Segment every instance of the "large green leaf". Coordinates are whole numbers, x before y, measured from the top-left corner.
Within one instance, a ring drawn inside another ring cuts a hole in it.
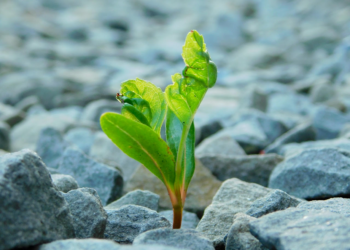
[[[105,133],[113,142],[117,146],[126,154],[130,157],[140,162],[161,180],[167,187],[172,187],[175,180],[175,167],[174,169],[175,161],[174,156],[170,148],[160,136],[149,127],[141,123],[129,119],[117,113],[104,113],[101,117],[100,121],[102,129]]]
[[[122,114],[131,119],[142,123],[151,127],[158,134],[160,134],[161,127],[164,120],[165,115],[166,111],[166,104],[164,96],[162,90],[151,83],[138,78],[135,80],[129,80],[122,83],[120,92],[122,96],[123,101],[131,106],[124,105],[122,109]],[[145,123],[145,119],[149,122]]]
[[[189,184],[193,175],[195,168],[195,160],[194,156],[195,144],[195,132],[194,123],[192,122],[191,126],[186,139],[185,151],[186,153],[182,161],[181,166],[182,172],[181,170],[181,175],[178,179],[181,181],[181,185],[184,190],[184,193],[186,193]],[[168,108],[167,112],[166,121],[166,135],[167,143],[172,151],[174,156],[177,157],[177,154],[182,134],[184,128],[183,124],[172,111]]]

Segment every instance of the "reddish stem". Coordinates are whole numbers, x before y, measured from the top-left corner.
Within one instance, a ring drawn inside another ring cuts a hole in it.
[[[174,206],[173,209],[173,229],[180,229],[181,227],[182,220],[182,216],[183,208],[180,206]]]

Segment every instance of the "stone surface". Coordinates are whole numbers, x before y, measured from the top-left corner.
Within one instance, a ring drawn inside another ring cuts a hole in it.
[[[202,250],[214,250],[212,242],[206,238],[200,233],[195,230],[189,229],[184,229],[174,230],[167,228],[163,228],[159,229],[151,230],[141,234],[135,238],[134,243],[135,245],[142,244],[157,244],[195,250],[201,249]]]
[[[123,179],[119,172],[116,169],[95,161],[91,159],[79,150],[72,148],[67,148],[64,152],[58,170],[60,173],[70,175],[76,180],[80,187],[88,187],[92,188],[96,190],[100,198],[103,205],[105,205],[111,202],[120,197],[123,189]]]
[[[236,141],[231,137],[227,135],[221,136],[212,135],[204,140],[197,146],[195,150],[195,154],[197,158],[203,156],[211,155],[220,156],[247,155],[244,151]]]
[[[104,163],[104,164],[118,168],[122,174],[125,181],[129,180],[131,176],[137,168],[139,166],[139,162],[131,158],[121,151],[103,132],[97,132],[95,138],[94,142],[90,150],[90,156],[97,161]]]
[[[275,154],[258,155],[240,156],[219,156],[208,154],[197,158],[203,163],[203,165],[206,167],[212,172],[212,174],[222,181],[232,178],[237,178],[247,182],[251,182],[259,184],[263,186],[267,186],[271,172],[272,172],[276,165],[280,163],[283,159],[283,158]]]
[[[1,213],[0,220],[0,250],[27,247],[59,239],[71,238],[75,237],[72,217],[68,205],[61,194],[56,189],[53,184],[45,165],[37,154],[29,150],[23,150],[17,153],[7,154],[0,157],[0,209]]]
[[[350,231],[349,222],[350,224],[349,211],[349,200],[338,198],[329,200],[306,203],[302,203],[296,208],[290,208],[285,210],[272,213],[250,222],[250,230],[253,235],[258,238],[263,245],[271,249],[299,249],[304,250],[315,249],[348,249],[350,245],[348,238]]]
[[[72,119],[63,115],[41,114],[39,115],[31,116],[14,126],[10,133],[11,151],[17,151],[24,148],[32,149],[34,150],[41,131],[43,129],[47,127],[53,128],[59,131],[59,132],[63,132],[67,130],[73,126],[76,122]]]
[[[196,161],[196,166],[194,174],[188,189],[186,201],[184,209],[187,211],[193,212],[200,216],[202,215],[205,208],[210,204],[213,197],[220,186],[221,182],[216,179],[210,172],[207,168],[204,167],[200,161]],[[167,190],[163,183],[155,176],[147,170],[144,166],[140,166],[131,178],[126,184],[124,191],[129,192],[136,189],[148,190],[159,195],[160,196],[159,209],[172,209],[172,207]]]
[[[70,239],[68,240],[60,240],[45,244],[42,245],[38,247],[38,250],[59,250],[63,249],[68,250],[94,250],[98,249],[115,250],[119,250],[121,249],[120,245],[111,240],[93,239]]]
[[[306,141],[312,141],[316,139],[316,132],[314,127],[309,123],[305,123],[297,126],[279,137],[271,144],[266,148],[264,150],[265,153],[279,153],[279,151],[283,145],[290,143],[298,143]]]
[[[98,123],[99,123],[100,117],[103,113],[108,112],[116,112],[120,113],[122,105],[122,104],[116,101],[106,100],[101,99],[103,100],[97,100],[90,103],[86,106],[82,114],[81,119],[83,121],[92,121]]]
[[[336,196],[344,196],[348,197],[350,193],[350,188],[348,184],[350,180],[350,156],[348,152],[330,148],[324,148],[322,149],[312,149],[303,151],[300,153],[288,158],[277,166],[272,173],[269,182],[269,187],[283,190],[289,194],[300,198],[309,199],[313,199],[328,198]]]
[[[317,140],[323,140],[336,138],[345,124],[350,122],[350,116],[347,116],[343,114],[337,110],[330,108],[319,107],[314,113],[313,116],[313,126],[315,127],[316,131],[316,136]]]
[[[67,193],[63,194],[64,198],[68,202],[70,210],[73,216],[73,224],[76,238],[104,238],[104,232],[106,227],[107,219],[107,214],[103,208],[99,197],[97,193],[94,189],[88,188],[81,188],[74,190],[70,191]]]
[[[169,227],[171,226],[168,220],[157,213],[153,210],[143,207],[135,205],[126,205],[118,209],[106,209],[108,217],[105,233],[105,238],[112,239],[118,243],[129,244],[133,242],[136,237],[140,234],[149,230],[164,227]]]
[[[145,207],[156,211],[158,210],[160,196],[156,194],[146,190],[147,191],[139,190],[135,190],[128,193],[119,199],[111,203],[107,206],[106,205],[105,209],[117,209],[125,205],[136,205]]]
[[[10,128],[8,124],[0,121],[0,149],[7,150],[9,150],[10,146],[9,133],[10,135]]]
[[[184,229],[195,229],[197,226],[199,222],[198,216],[194,213],[183,211],[181,228]],[[171,210],[167,210],[159,212],[159,214],[167,219],[172,225],[173,223],[173,211]]]
[[[233,223],[228,233],[226,241],[226,250],[267,250],[267,248],[263,247],[259,240],[253,236],[250,232],[249,223],[250,222],[256,219],[248,215],[241,213],[236,213],[233,218]]]
[[[37,142],[36,149],[36,151],[40,156],[48,167],[56,169],[58,168],[63,154],[65,150],[70,144],[65,141],[64,140],[61,133],[57,130],[50,127],[46,128],[44,128],[40,133],[39,138]]]
[[[270,213],[277,211],[286,209],[290,207],[297,207],[300,202],[301,204],[301,200],[295,198],[280,190],[273,190],[265,196],[254,201],[246,212],[247,215],[257,218],[267,214]]]
[[[51,177],[53,182],[58,190],[64,193],[66,193],[72,190],[77,189],[79,188],[78,184],[75,179],[71,176],[70,175],[58,174],[51,174]]]
[[[212,204],[207,207],[202,218],[199,223],[196,229],[213,242],[216,249],[224,249],[225,242],[224,237],[228,232],[233,222],[233,217],[237,212],[245,213],[253,202],[258,199],[263,197],[269,193],[270,189],[261,186],[256,184],[247,183],[235,178],[224,181],[220,188],[214,197]]]
[[[89,154],[91,146],[92,146],[95,139],[95,132],[88,128],[80,127],[76,128],[74,128],[68,131],[64,136],[64,140],[72,144],[74,144],[86,154]]]
[[[11,127],[20,122],[25,118],[25,113],[9,105],[6,105],[0,102],[0,122],[4,122],[11,126]]]

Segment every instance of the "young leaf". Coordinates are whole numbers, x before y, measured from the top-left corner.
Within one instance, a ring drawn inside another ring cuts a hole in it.
[[[215,64],[211,61],[202,36],[196,31],[192,31],[187,36],[182,55],[186,65],[185,69],[183,71],[183,77],[179,74],[172,75],[173,85],[166,87],[165,95],[167,102],[170,108],[183,123],[189,126],[191,124],[195,114],[207,90],[214,85],[217,77],[217,72]]]
[[[185,195],[189,184],[193,175],[195,168],[195,160],[194,156],[195,142],[195,132],[194,123],[192,122],[191,126],[186,139],[186,143],[185,150],[186,154],[182,161],[181,166],[182,166],[181,170],[181,176],[178,177],[181,182],[183,203],[184,201]],[[168,108],[167,112],[166,121],[166,133],[167,143],[176,158],[184,126],[174,113]]]
[[[112,141],[117,146],[126,154],[130,157],[140,162],[161,180],[167,187],[172,188],[175,178],[175,171],[174,164],[175,162],[173,154],[165,142],[160,137],[160,136],[149,127],[141,123],[129,119],[120,114],[108,112],[101,115],[100,122],[102,129],[105,133]]]
[[[158,134],[160,134],[161,126],[164,120],[166,109],[166,104],[164,96],[162,90],[151,83],[138,78],[135,80],[129,80],[121,84],[121,94],[123,97],[124,102],[134,107],[134,109],[126,106],[122,108],[122,114],[131,119],[135,121],[138,121],[146,125],[148,125]],[[145,118],[148,122],[148,124],[144,122]],[[141,116],[142,113],[144,117]]]

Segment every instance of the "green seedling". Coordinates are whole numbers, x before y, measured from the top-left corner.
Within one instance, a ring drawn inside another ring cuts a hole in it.
[[[173,207],[173,229],[181,228],[182,214],[186,198],[187,190],[195,169],[195,160],[194,156],[195,140],[194,116],[208,89],[215,84],[217,76],[217,68],[211,60],[206,48],[203,37],[196,31],[191,31],[187,36],[183,49],[182,56],[186,65],[183,71],[172,76],[172,85],[167,86],[165,92],[151,83],[140,79],[130,80],[122,83],[120,93],[117,94],[117,98],[123,105],[121,114],[107,112],[103,114],[100,121],[102,129],[106,134],[125,154],[141,163],[162,181],[166,187]],[[166,143],[160,136],[161,126],[166,119]]]

